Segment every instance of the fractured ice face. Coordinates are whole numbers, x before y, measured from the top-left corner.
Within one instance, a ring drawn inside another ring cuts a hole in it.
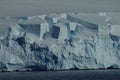
[[[0,30],[0,37],[2,37],[0,41],[0,58],[0,65],[4,66],[6,66],[2,68],[6,68],[10,70],[14,70],[23,68],[23,69],[27,70],[28,68],[33,69],[33,67],[35,67],[46,70],[51,70],[74,69],[93,69],[106,68],[112,66],[117,65],[117,67],[120,67],[120,54],[119,56],[120,50],[120,33],[119,24],[113,24],[112,19],[105,19],[109,17],[106,17],[107,13],[105,14],[83,14],[77,13],[69,14],[65,14],[61,13],[63,14],[53,14],[38,16],[34,16],[24,19],[18,19],[10,18],[8,19],[13,19],[15,20],[9,23],[11,24],[4,24],[7,23],[3,21],[4,26],[6,26],[10,27],[8,32],[7,32],[5,37],[1,34],[3,30]],[[1,70],[1,66],[0,67]]]
[[[27,20],[21,21],[18,23],[24,30],[25,31],[27,36],[32,40],[33,40],[33,42],[38,39],[41,39],[42,40],[44,36],[45,33],[49,31],[49,25],[46,23],[48,22],[46,22],[42,19],[39,17],[37,17],[33,18],[35,17],[32,18]],[[34,36],[31,36],[32,35]],[[35,39],[35,37],[36,37],[36,38]]]

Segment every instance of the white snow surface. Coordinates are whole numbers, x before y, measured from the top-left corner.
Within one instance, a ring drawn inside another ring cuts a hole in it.
[[[35,16],[24,18],[10,18],[12,17],[1,19],[0,27],[7,26],[9,27],[9,29],[0,29],[0,70],[6,70],[10,71],[19,70],[55,70],[74,69],[96,69],[113,67],[114,69],[114,65],[117,65],[117,68],[120,68],[120,30],[118,24],[115,24],[118,26],[113,26],[111,23],[112,19],[107,19],[109,15],[107,15],[107,13],[86,14],[74,13],[70,14],[60,13],[62,14],[58,14],[57,18],[55,18],[57,14],[50,14]],[[52,19],[56,19],[52,22],[51,22],[45,17],[48,17]],[[23,25],[28,25],[26,26],[21,26],[20,23]],[[4,33],[4,30],[8,31]],[[109,21],[106,20],[111,20]]]

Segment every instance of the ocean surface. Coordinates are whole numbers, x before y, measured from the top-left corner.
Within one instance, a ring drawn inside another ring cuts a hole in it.
[[[0,72],[0,80],[120,80],[120,70],[116,70],[118,69],[114,70],[85,70],[71,71],[73,70],[69,71],[50,71],[46,72],[48,71],[38,72]]]

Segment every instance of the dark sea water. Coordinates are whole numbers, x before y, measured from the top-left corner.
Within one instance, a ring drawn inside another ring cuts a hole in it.
[[[0,80],[120,80],[120,70],[79,70],[77,71],[51,71],[45,72],[47,71],[43,72],[0,72]]]

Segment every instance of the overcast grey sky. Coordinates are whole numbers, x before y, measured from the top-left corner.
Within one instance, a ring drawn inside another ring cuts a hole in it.
[[[105,11],[116,12],[120,11],[120,0],[0,0],[0,16],[29,16],[43,14],[47,13],[62,12],[75,12],[73,11],[79,12],[77,11],[82,12],[88,12]]]

